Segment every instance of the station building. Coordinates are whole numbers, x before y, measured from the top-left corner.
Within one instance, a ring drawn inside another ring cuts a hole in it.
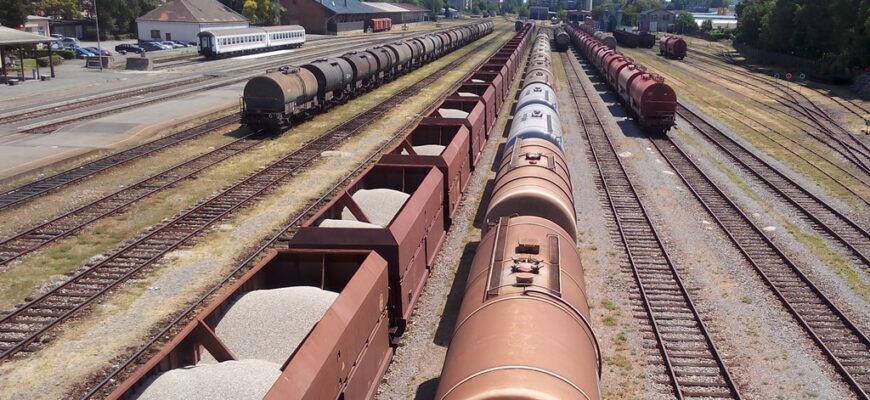
[[[287,10],[280,21],[284,25],[302,25],[309,34],[335,34],[352,31],[362,31],[365,25],[365,21],[372,18],[391,18],[394,25],[425,21],[429,13],[427,9],[411,4],[400,3],[362,2],[358,0],[281,0],[282,6]]]
[[[652,9],[640,13],[638,23],[638,29],[642,31],[653,32],[663,32],[667,31],[668,26],[674,23],[675,18],[675,14],[670,11],[662,9]]]
[[[147,41],[156,40],[178,40],[188,42],[197,42],[199,33],[205,31],[245,28],[249,27],[249,21],[244,17],[216,0],[170,0],[137,19],[138,35],[139,40]]]

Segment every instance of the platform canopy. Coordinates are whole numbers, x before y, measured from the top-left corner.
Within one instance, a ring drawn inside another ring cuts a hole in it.
[[[0,26],[0,45],[32,44],[49,42],[57,39],[54,38],[35,34]]]

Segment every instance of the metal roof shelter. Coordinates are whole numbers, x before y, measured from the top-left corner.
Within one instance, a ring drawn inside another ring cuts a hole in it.
[[[35,46],[40,43],[49,43],[56,40],[55,38],[30,33],[18,30],[0,26],[0,78],[5,84],[10,82],[6,65],[6,53],[9,48],[19,48],[19,59],[24,60],[23,53],[24,46],[29,45]],[[49,45],[49,65],[51,72],[51,77],[55,77],[53,62],[51,58],[52,54],[52,50]],[[16,81],[25,79],[23,62],[21,62],[21,67]],[[39,68],[37,63],[37,72]]]
[[[248,20],[228,7],[214,0],[171,0],[138,18],[137,21],[185,22],[206,23],[239,22],[247,23]]]

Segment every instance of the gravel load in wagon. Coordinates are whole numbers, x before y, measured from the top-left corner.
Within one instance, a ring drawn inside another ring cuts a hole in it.
[[[406,202],[411,195],[397,190],[381,188],[374,189],[362,189],[358,190],[351,196],[354,201],[368,218],[370,223],[377,225],[381,227],[386,227],[390,223]],[[347,220],[357,220],[346,207],[342,212],[342,219]]]
[[[441,145],[421,145],[417,146],[411,146],[417,155],[431,156],[435,156],[439,155],[443,152],[446,146]],[[403,151],[403,154],[408,154],[407,151]]]
[[[467,118],[469,114],[468,112],[456,109],[441,108],[437,110],[439,116],[443,118],[448,118],[463,119]]]
[[[322,317],[339,294],[309,286],[292,286],[283,288],[251,291],[239,297],[217,324],[214,330],[218,337],[238,359],[255,359],[268,361],[281,365],[288,359],[313,327]],[[214,363],[215,359],[205,354],[201,363]]]
[[[281,374],[280,364],[259,360],[241,360],[173,369],[157,376],[147,383],[144,389],[138,396],[133,396],[138,400],[160,400],[173,399],[196,400],[211,400],[215,399],[230,400],[238,400],[259,399],[263,397]]]

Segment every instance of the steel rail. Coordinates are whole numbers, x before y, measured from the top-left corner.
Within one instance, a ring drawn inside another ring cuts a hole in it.
[[[107,391],[106,387],[112,383],[120,383],[118,377],[126,370],[143,358],[150,351],[157,351],[153,348],[160,342],[166,340],[178,326],[192,318],[196,312],[211,298],[235,279],[251,268],[263,253],[278,244],[285,245],[305,220],[333,198],[336,192],[343,188],[370,165],[399,138],[404,136],[407,130],[418,122],[424,112],[418,114],[401,128],[387,141],[379,147],[353,170],[316,200],[310,203],[287,223],[278,229],[277,233],[266,240],[253,252],[239,264],[217,284],[212,287],[155,334],[144,344],[122,362],[85,393],[81,398],[85,400]],[[450,63],[434,74],[424,79],[433,81],[440,77],[442,71],[452,70],[466,60],[460,58]],[[427,112],[444,98],[440,97],[428,105]],[[486,46],[494,38],[479,46],[475,50]],[[414,89],[416,94],[417,89],[412,86],[402,91]],[[465,80],[460,78],[460,83]],[[472,74],[468,73],[465,78]],[[454,89],[459,86],[455,84]]]
[[[622,243],[628,257],[633,276],[667,372],[677,398],[742,398],[697,309],[633,184],[624,167],[597,111],[589,99],[589,94],[580,80],[580,73],[567,54],[562,54],[563,64],[568,64],[574,75],[568,77],[570,91],[580,116],[585,137],[588,143]],[[587,100],[581,106],[580,98]],[[594,121],[588,119],[588,115],[594,116]]]
[[[55,288],[22,306],[0,319],[0,360],[5,359],[29,346],[51,329],[67,319],[104,294],[162,258],[166,254],[204,232],[211,226],[229,216],[235,210],[252,202],[320,158],[322,152],[335,147],[346,139],[362,131],[372,122],[390,111],[396,106],[453,69],[447,66],[424,78],[374,107],[360,113],[323,134],[307,142],[294,151],[214,195],[196,206],[153,229],[142,237],[118,249],[101,261],[70,278]],[[486,42],[477,48],[485,46]]]
[[[142,144],[120,152],[108,155],[98,159],[64,171],[17,187],[0,193],[0,210],[4,209],[70,184],[74,183],[104,171],[193,139],[194,139],[239,121],[239,115],[235,113],[228,116],[202,124],[193,128]]]
[[[791,179],[748,149],[715,127],[699,115],[680,104],[677,108],[677,114],[711,143],[717,147],[745,171],[772,190],[789,203],[820,233],[830,236],[856,257],[864,270],[870,269],[870,234],[856,222],[841,213]]]
[[[257,133],[249,133],[222,146],[214,149],[162,171],[70,211],[15,234],[8,238],[0,241],[0,267],[7,265],[13,261],[56,241],[69,236],[90,224],[109,215],[117,214],[132,204],[175,185],[175,184],[238,154],[245,152],[261,142],[253,138]]]
[[[870,385],[867,369],[870,364],[870,343],[864,333],[851,322],[823,293],[743,212],[700,168],[677,143],[663,137],[651,139],[654,145],[702,205],[717,222],[736,247],[793,316],[817,344],[860,399],[868,399],[867,390]]]

